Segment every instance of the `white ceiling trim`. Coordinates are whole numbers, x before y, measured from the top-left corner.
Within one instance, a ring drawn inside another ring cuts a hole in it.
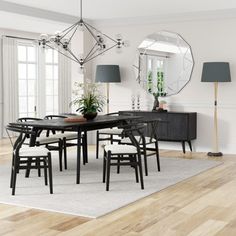
[[[28,6],[20,5],[20,4],[2,1],[0,1],[0,11],[2,11],[19,14],[21,15],[44,19],[53,21],[67,23],[71,24],[76,22],[79,19],[77,17],[66,14],[56,12],[52,11],[46,10],[41,9]]]
[[[236,8],[234,9],[221,10],[205,11],[188,13],[176,14],[157,16],[140,17],[126,18],[106,19],[93,21],[94,23],[97,27],[106,26],[115,26],[136,25],[144,25],[149,24],[168,23],[174,22],[195,21],[210,20],[225,19],[236,18]]]

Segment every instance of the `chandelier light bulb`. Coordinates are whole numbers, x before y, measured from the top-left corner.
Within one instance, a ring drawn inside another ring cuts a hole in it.
[[[40,40],[47,40],[48,39],[48,35],[46,34],[41,34],[40,36]]]
[[[56,37],[60,37],[61,32],[60,31],[56,31],[55,34]]]
[[[117,41],[121,41],[123,38],[121,34],[117,34],[116,37]]]
[[[125,47],[129,47],[130,46],[130,42],[127,40],[126,40],[122,42],[123,46]]]
[[[122,53],[122,47],[118,46],[116,47],[116,51],[118,54]]]
[[[67,38],[63,38],[61,41],[61,42],[63,45],[66,44],[68,45],[69,44],[69,40]]]
[[[80,74],[85,74],[85,67],[84,66],[80,66],[78,72]]]
[[[82,53],[78,55],[79,60],[83,60],[84,56]]]
[[[105,39],[102,35],[97,35],[97,40],[98,38],[99,43],[104,44],[106,40]]]
[[[62,46],[66,51],[68,48],[69,44],[69,40],[67,38],[64,38],[61,40]]]
[[[52,36],[49,38],[49,42],[53,43],[54,42],[55,42],[56,37],[54,36]]]

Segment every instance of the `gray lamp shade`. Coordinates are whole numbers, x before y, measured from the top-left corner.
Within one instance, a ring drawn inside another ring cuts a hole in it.
[[[203,82],[231,82],[230,70],[229,63],[227,62],[207,62],[203,64],[203,68],[201,80]]]
[[[121,82],[120,71],[119,66],[117,65],[97,65],[96,71],[96,75],[95,82],[110,83],[117,83]]]

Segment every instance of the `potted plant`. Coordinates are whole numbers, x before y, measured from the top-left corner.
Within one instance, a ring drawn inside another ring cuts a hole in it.
[[[98,88],[97,84],[91,83],[75,83],[75,88],[73,91],[75,98],[72,102],[71,105],[73,105],[77,107],[76,111],[81,113],[85,119],[89,120],[94,119],[97,115],[97,113],[102,111],[102,108],[104,104],[104,96],[102,96],[98,89]]]

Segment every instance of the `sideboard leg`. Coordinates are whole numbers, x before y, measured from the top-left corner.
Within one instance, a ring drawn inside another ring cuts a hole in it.
[[[183,153],[185,154],[186,153],[185,148],[185,141],[182,141],[182,145]]]
[[[191,140],[188,141],[188,142],[191,153],[192,151],[192,147]]]

